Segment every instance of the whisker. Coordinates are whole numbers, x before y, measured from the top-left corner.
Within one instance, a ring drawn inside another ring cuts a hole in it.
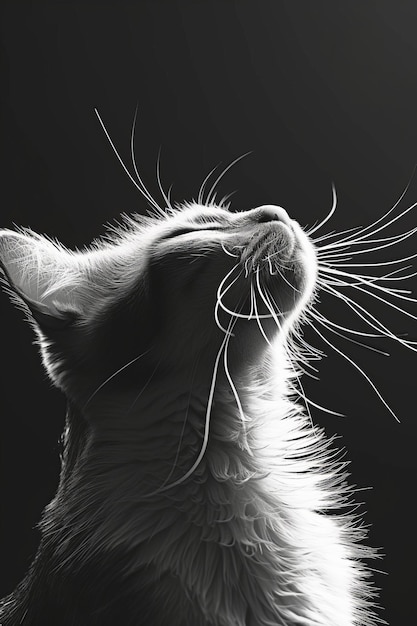
[[[133,402],[129,408],[127,412],[128,412],[132,411],[136,403],[141,396],[147,388],[152,380],[161,362],[161,359],[160,359],[149,377],[144,385],[136,396]]]
[[[253,289],[254,296],[253,300],[256,320],[261,333],[265,340],[268,345],[272,345],[262,325],[260,316],[257,307],[256,298],[256,294]],[[259,276],[259,267],[258,267],[255,275],[256,279],[256,283],[257,289],[263,300],[266,303],[266,301],[263,296],[262,291],[260,287]],[[271,315],[275,314],[274,313],[271,306],[266,305],[268,310],[271,311]]]
[[[256,275],[256,284],[258,292],[265,305],[270,312],[269,318],[272,317],[279,331],[281,331],[282,327],[280,322],[278,318],[277,312],[279,312],[279,306],[273,307],[267,296],[261,287],[260,283],[259,274],[259,270]]]
[[[381,333],[368,333],[364,331],[359,331],[355,329],[345,326],[340,325],[330,320],[317,310],[309,311],[309,315],[312,315],[315,319],[319,319],[332,326],[339,329],[339,330],[348,332],[359,336],[373,338],[382,338],[387,336]]]
[[[309,360],[313,359],[314,360],[321,360],[325,356],[323,352],[316,347],[312,346],[307,342],[305,340],[302,336],[293,329],[293,335],[302,348],[303,348],[308,355]],[[319,370],[310,364],[308,365],[317,372]]]
[[[416,232],[417,226],[405,232],[390,236],[375,238],[377,239],[357,240],[353,239],[352,241],[342,243],[337,241],[329,244],[325,244],[325,246],[318,246],[318,252],[324,249],[324,254],[329,254],[332,249],[341,249],[345,248],[349,250],[352,245],[366,245],[374,243],[380,243],[389,241],[393,242],[397,242],[401,241],[404,236],[410,236]],[[344,254],[342,253],[335,253],[335,256],[339,254]]]
[[[232,329],[236,322],[236,320],[232,318],[230,321],[224,338],[216,356],[213,371],[206,410],[205,418],[204,433],[202,445],[199,453],[195,461],[186,473],[180,478],[175,481],[157,489],[150,493],[144,495],[143,497],[151,497],[181,484],[191,476],[200,464],[204,456],[207,449],[209,436],[210,422],[212,407],[217,377],[218,368],[221,356],[226,344],[229,342],[232,335]]]
[[[311,313],[311,315],[318,323],[331,332],[344,339],[359,346],[375,352],[384,356],[390,357],[390,354],[374,347],[359,341],[355,340],[336,330],[333,326],[337,328],[341,328],[355,334],[362,335],[362,333],[353,330],[348,328],[341,327],[327,320],[325,322],[322,316],[316,315]],[[365,333],[365,336],[376,336]]]
[[[124,163],[111,138],[103,122],[97,109],[94,109],[99,121],[108,140],[112,148],[122,167],[129,178],[142,195],[157,211],[161,211],[159,206],[148,191],[139,176],[138,178],[141,185],[138,184],[129,171]],[[135,163],[133,163],[135,170],[136,175],[138,176]],[[132,128],[132,137],[134,134],[134,125]],[[134,122],[136,118],[136,113],[135,115]]]
[[[394,340],[411,350],[417,352],[417,349],[412,346],[411,342],[404,340],[399,336],[393,333],[381,322],[366,309],[344,294],[342,294],[337,290],[330,286],[322,286],[323,290],[340,299],[355,312],[356,315],[362,319],[365,323],[378,332],[382,332],[386,337]],[[372,320],[371,322],[368,318]]]
[[[300,289],[297,288],[288,281],[283,274],[280,269],[278,269],[278,273],[280,276],[284,281],[295,293],[299,293],[300,294],[302,293]]]
[[[367,381],[381,401],[397,422],[400,423],[400,421],[394,412],[385,400],[381,394],[376,386],[370,378],[354,360],[349,357],[335,346],[323,336],[321,332],[310,321],[310,326],[329,347],[340,355],[352,365]]]
[[[306,232],[310,236],[315,232],[321,228],[332,216],[334,213],[336,209],[337,203],[337,198],[336,191],[334,183],[332,183],[332,206],[329,212],[325,218],[317,225]]]
[[[179,440],[177,447],[175,458],[169,474],[162,484],[161,488],[165,486],[168,482],[174,472],[177,465],[178,460],[185,431],[186,424],[188,419],[189,410],[191,401],[191,397],[195,374],[195,369],[194,369],[191,383],[190,388],[188,401],[184,419],[183,422]]]
[[[410,302],[416,303],[417,299],[404,295],[387,287],[377,284],[374,280],[362,279],[360,275],[350,274],[334,268],[321,268],[321,271],[333,275],[347,277],[352,277],[359,281],[363,285],[371,287],[393,297]],[[417,317],[411,313],[384,299],[371,291],[359,286],[357,283],[346,283],[347,286],[351,286],[356,289],[370,295],[370,296],[379,300],[414,319],[417,319]],[[378,276],[375,280],[379,280]]]
[[[256,315],[256,303],[255,298],[256,298],[253,285],[253,281],[251,279],[250,284],[250,304],[251,302],[250,310],[248,318],[248,320],[252,320],[254,316],[255,313]]]
[[[228,203],[229,198],[231,198],[236,192],[237,194],[237,190],[235,190],[223,196],[219,202],[219,206],[225,208],[225,209],[229,209],[231,203],[230,202]]]
[[[253,453],[249,446],[247,439],[247,433],[246,422],[250,421],[245,415],[241,402],[240,398],[230,372],[228,364],[228,348],[231,334],[229,334],[227,342],[225,344],[223,352],[223,363],[226,376],[235,399],[242,425],[245,443],[244,448],[253,457]]]
[[[161,148],[160,146],[158,153],[156,169],[156,174],[158,186],[160,190],[161,194],[167,205],[167,207],[173,210],[173,207],[171,206],[170,199],[166,193],[165,192],[162,185],[160,173],[160,162],[161,152]]]
[[[390,238],[386,238],[379,240],[374,240],[364,241],[360,238],[354,241],[350,242],[349,247],[352,245],[358,245],[359,243],[367,245],[373,241],[385,241],[389,240],[387,243],[369,248],[358,250],[349,251],[349,255],[364,254],[396,245],[401,242],[410,237],[417,232],[417,227],[396,237],[394,242]],[[337,243],[333,244],[328,244],[319,248],[318,253],[319,258],[324,257],[323,251],[327,251],[326,256],[329,254],[329,250],[333,250],[338,247],[339,247]],[[337,252],[333,255],[329,255],[333,258],[337,258]],[[347,244],[343,244],[343,248],[344,246]]]
[[[294,363],[299,355],[291,354],[291,349],[288,343],[286,343],[285,348],[289,353],[289,357],[288,361],[300,388],[299,390],[293,385],[293,390],[303,399],[305,406],[311,424],[313,427],[313,422],[309,407],[311,405],[318,409],[330,414],[341,417],[345,415],[327,408],[312,401],[305,394],[303,386],[294,366]],[[259,282],[259,275],[257,275],[257,284],[258,290],[265,304],[271,312],[271,314],[279,307],[274,307],[268,297],[263,291]],[[276,315],[274,318],[279,329],[281,330],[281,325]],[[273,301],[274,300],[271,294],[269,294]],[[269,341],[267,342],[271,345]]]
[[[234,266],[230,272],[226,276],[222,281],[217,291],[217,301],[216,306],[220,307],[222,310],[230,315],[238,318],[243,319],[249,320],[250,316],[247,314],[238,313],[234,311],[227,308],[222,301],[222,298],[238,279],[241,274],[242,270],[240,270],[239,276],[229,285],[222,291],[221,291],[225,282],[232,272],[238,266]],[[270,318],[272,315],[263,315],[258,316],[261,318]],[[218,317],[216,317],[216,322],[217,324]]]
[[[354,231],[357,231],[362,229],[364,227],[360,226],[356,226],[351,228],[340,231],[333,231],[324,235],[315,238],[311,238],[314,244],[318,244],[318,243],[333,237],[339,237],[344,234]]]
[[[171,184],[168,190],[167,196],[168,202],[168,207],[170,207],[171,211],[175,211],[174,210],[172,207],[171,198],[171,194],[173,186],[173,184]]]
[[[417,316],[387,300],[368,290],[358,285],[353,285],[354,288],[362,292],[367,294],[403,314],[413,319],[417,320]],[[369,286],[380,289],[389,295],[391,295],[394,297],[413,302],[417,302],[417,300],[397,293],[392,293],[373,283],[369,283]]]
[[[203,204],[207,204],[209,203],[204,201],[204,195],[205,187],[209,179],[214,172],[221,164],[221,162],[220,162],[213,168],[212,168],[203,181],[200,187],[198,194],[197,200],[198,204],[203,205]]]
[[[324,412],[335,416],[344,418],[346,415],[323,406],[313,401],[305,395],[302,395],[303,400],[309,405],[310,405]],[[311,423],[313,424],[310,413],[308,410],[310,417]],[[299,391],[295,388],[294,387],[294,391],[299,393]]]
[[[242,270],[240,270],[238,276],[233,280],[231,284],[227,286],[225,290],[222,292],[223,287],[226,282],[235,270],[240,268],[236,264],[226,275],[221,282],[218,288],[216,298],[216,302],[214,314],[216,324],[220,330],[222,330],[226,335],[227,331],[221,324],[219,318],[219,308],[224,309],[221,302],[221,298],[236,282],[239,278],[241,276]],[[225,310],[231,315],[233,315],[233,311]]]
[[[149,348],[148,350],[134,358],[116,371],[97,387],[95,391],[89,397],[83,407],[84,410],[90,402],[97,393],[116,376],[128,367],[151,351]]]
[[[252,151],[248,151],[235,159],[223,170],[215,181],[210,190],[208,194],[206,199],[206,203],[209,204],[212,202],[212,197],[214,193],[214,191],[220,181],[224,176],[234,165],[247,156],[252,153]]]
[[[366,233],[387,218],[397,207],[405,196],[409,188],[415,173],[416,167],[415,165],[411,176],[399,198],[389,210],[389,211],[369,225],[362,229],[362,236],[364,237],[369,236]],[[372,235],[381,230],[395,221],[401,217],[416,205],[411,205],[413,206],[402,213],[396,218],[384,225],[380,228],[375,230],[370,233]],[[340,240],[339,243],[345,241],[349,241],[352,237],[351,235]]]
[[[221,241],[221,246],[224,253],[234,258],[239,258],[239,255],[232,254],[231,252],[227,250],[224,243],[222,242]]]
[[[349,242],[349,245],[356,244],[361,241],[365,241],[367,244],[366,239],[370,236],[372,236],[381,231],[400,219],[405,215],[412,210],[417,206],[417,202],[416,202],[386,223],[369,233],[364,233],[369,228],[364,228],[361,235],[360,233],[352,242],[353,235],[343,239],[333,244],[327,244],[320,249],[327,249],[325,248],[335,247],[344,242]],[[381,219],[376,221],[374,225],[381,221]],[[407,234],[404,238],[411,235]]]
[[[401,276],[398,274],[413,266],[408,266],[402,267],[382,275],[378,276],[367,274],[360,274],[340,271],[340,275],[344,275],[349,279],[359,278],[360,280],[359,284],[363,284],[363,282],[377,282],[381,281],[383,282],[387,281],[396,282],[409,279],[417,274],[417,272]],[[326,262],[319,265],[319,275],[323,276],[327,269],[330,270],[338,270],[339,265],[334,266]],[[396,288],[385,288],[392,292],[405,293],[413,293],[409,290]],[[348,286],[354,284],[353,282],[347,282],[346,280],[345,285]],[[361,267],[359,264],[357,267]],[[327,275],[325,279],[327,281]],[[326,272],[331,273],[335,272]]]
[[[400,263],[405,262],[412,259],[417,257],[417,253],[405,257],[389,261],[372,263],[350,264],[343,264],[338,261],[331,264],[339,267],[376,267],[396,264]],[[319,257],[320,263],[332,261],[332,258],[327,259],[323,260]]]
[[[236,401],[241,419],[242,423],[250,420],[245,416],[242,405],[235,386],[228,368],[228,359],[227,361],[228,353],[228,349],[229,341],[225,344],[224,356],[224,360],[225,372]],[[238,319],[234,314],[230,319],[229,326],[232,322],[232,328],[234,327]],[[230,340],[233,335],[228,328],[227,332]],[[239,304],[239,311],[242,307],[242,303],[240,299]]]

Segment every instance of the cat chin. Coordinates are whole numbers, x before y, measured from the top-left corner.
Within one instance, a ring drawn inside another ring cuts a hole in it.
[[[256,290],[259,296],[259,313],[267,313],[272,303],[275,313],[283,320],[289,318],[293,321],[300,315],[313,298],[317,277],[317,262],[316,253],[313,245],[296,221],[290,219],[289,223],[272,223],[257,231],[246,246],[241,259],[242,268],[256,286]]]
[[[297,261],[302,269],[302,284],[301,282],[302,295],[300,302],[301,306],[306,306],[309,301],[311,301],[314,296],[317,281],[318,269],[318,262],[315,248],[309,238],[302,229],[297,222],[293,221],[293,227],[297,237],[298,244],[296,252]]]

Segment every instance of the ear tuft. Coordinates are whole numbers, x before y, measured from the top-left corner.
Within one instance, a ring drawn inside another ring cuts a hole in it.
[[[56,328],[61,328],[71,323],[77,316],[78,311],[76,293],[81,281],[80,264],[75,254],[56,244],[30,231],[24,232],[16,232],[9,230],[1,230],[0,235],[0,266],[3,271],[6,281],[12,291],[29,309],[33,317],[41,327]]]

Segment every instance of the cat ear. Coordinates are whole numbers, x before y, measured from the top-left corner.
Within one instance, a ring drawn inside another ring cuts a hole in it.
[[[12,294],[19,304],[24,303],[29,310],[34,320],[44,329],[61,329],[75,321],[82,313],[77,295],[82,280],[81,263],[82,254],[73,253],[58,245],[30,231],[26,232],[16,232],[8,230],[0,230],[0,265]]]

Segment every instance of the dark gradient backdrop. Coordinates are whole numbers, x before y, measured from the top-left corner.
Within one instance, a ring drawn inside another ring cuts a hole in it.
[[[417,6],[415,2],[363,1],[216,1],[156,0],[147,2],[102,2],[3,3],[1,9],[1,226],[25,225],[58,238],[68,246],[82,246],[103,232],[102,224],[115,219],[120,212],[145,211],[145,204],[116,161],[92,109],[97,106],[124,158],[129,159],[130,126],[138,102],[137,156],[143,176],[156,195],[155,162],[162,145],[162,177],[167,187],[173,182],[173,198],[179,200],[194,197],[205,174],[220,161],[226,163],[248,150],[254,151],[230,172],[219,188],[223,195],[236,189],[232,205],[243,210],[264,203],[281,204],[303,225],[324,217],[331,204],[331,180],[335,181],[340,204],[331,226],[340,229],[370,222],[388,210],[403,190],[417,160]],[[322,362],[320,382],[303,381],[311,399],[348,414],[344,420],[314,411],[314,419],[332,433],[338,432],[351,463],[352,481],[360,487],[372,486],[361,493],[373,544],[382,546],[387,557],[376,565],[388,575],[376,574],[387,619],[392,626],[411,624],[415,615],[415,434],[416,355],[394,346],[388,359],[359,348],[346,346],[348,353],[366,368],[402,421],[399,426],[356,371],[334,353]],[[30,328],[1,293],[1,416],[2,592],[9,592],[23,575],[39,540],[35,525],[56,487],[59,467],[57,441],[64,422],[65,401],[59,392],[52,389],[41,368]],[[416,321],[393,316],[385,306],[373,308],[398,331],[416,337]],[[324,298],[320,309],[330,317],[353,324],[350,314]],[[417,201],[417,181],[413,181],[402,207]],[[404,219],[404,230],[417,224],[417,209]],[[403,243],[402,253],[413,254],[417,239]],[[388,247],[381,259],[393,259],[396,252]],[[323,348],[310,331],[306,336]]]

